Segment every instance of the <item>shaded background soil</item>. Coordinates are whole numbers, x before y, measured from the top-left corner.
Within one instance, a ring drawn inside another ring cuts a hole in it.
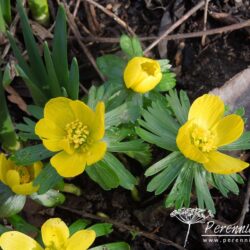
[[[150,56],[157,58],[169,58],[177,77],[177,89],[186,89],[192,99],[216,87],[221,86],[234,75],[249,66],[250,58],[250,31],[248,28],[207,37],[205,46],[201,46],[201,38],[183,39],[162,43],[150,52]],[[140,182],[138,187],[140,202],[134,200],[130,192],[122,189],[118,189],[106,192],[84,175],[76,178],[71,181],[83,189],[83,195],[79,197],[68,195],[64,206],[93,214],[102,213],[120,223],[134,226],[140,229],[168,239],[183,245],[188,226],[169,216],[172,209],[163,208],[163,200],[166,194],[155,197],[152,193],[145,192],[148,181],[143,175],[145,169],[136,161],[130,160],[125,164],[134,175],[139,177]],[[98,0],[100,4],[117,15],[127,23],[140,38],[157,36],[196,4],[197,0],[179,0],[175,1],[159,0]],[[83,1],[77,11],[77,23],[81,33],[83,42],[87,45],[89,50],[95,58],[103,54],[112,53],[119,53],[119,44],[115,42],[102,43],[95,40],[90,41],[93,36],[98,37],[118,38],[121,34],[126,32],[117,22],[100,10],[92,7],[87,3]],[[250,19],[250,5],[249,1],[224,0],[226,1],[209,1],[207,29],[216,28]],[[217,211],[216,219],[221,222],[232,224],[240,218],[247,188],[246,184],[241,187],[240,196],[230,195],[227,199],[216,191],[212,191]],[[134,250],[155,250],[176,249],[175,247],[157,242],[141,236],[133,236],[129,231],[116,227],[114,231],[109,237],[101,239],[100,243],[126,240]],[[54,209],[43,209],[30,201],[22,214],[32,223],[39,226],[47,217],[58,216],[70,223],[80,217],[76,214],[59,207]],[[97,84],[101,82],[98,76],[74,38],[70,32],[69,47],[69,57],[76,56],[80,65],[81,81],[87,89],[92,84]],[[203,243],[201,235],[204,231],[202,224],[192,225],[187,249],[249,249],[249,243]],[[203,30],[203,20],[204,10],[200,9],[173,33],[185,33]],[[29,100],[28,93],[26,93],[21,84],[17,81],[14,86],[23,97]],[[19,120],[22,115],[11,102],[10,106],[14,119]],[[165,156],[163,152],[155,149],[153,158],[155,162]],[[56,12],[57,6],[56,1],[50,1],[52,15]],[[73,13],[76,6],[76,1],[69,1],[70,9]],[[247,213],[244,224],[250,223],[250,217]],[[247,183],[249,170],[245,170],[244,175]],[[195,207],[196,201],[194,196],[191,205]],[[143,42],[144,49],[151,42]],[[10,53],[6,59],[10,61],[12,57]]]

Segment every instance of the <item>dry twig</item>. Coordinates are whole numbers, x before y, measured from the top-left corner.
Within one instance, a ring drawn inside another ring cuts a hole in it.
[[[176,243],[172,241],[156,235],[152,233],[147,233],[149,232],[142,231],[137,228],[133,226],[126,225],[117,221],[111,219],[98,216],[82,211],[81,211],[64,206],[59,206],[59,208],[70,212],[83,217],[83,218],[87,218],[99,221],[101,221],[113,224],[115,227],[136,233],[136,235],[139,235],[152,240],[159,243],[166,245],[170,245],[176,247],[176,248],[181,250],[185,250],[185,248]]]
[[[105,8],[101,5],[96,2],[97,1],[91,0],[84,0],[98,8],[106,14],[111,17],[120,25],[125,29],[132,35],[135,36],[135,34],[132,28],[124,21],[112,12]]]
[[[183,23],[185,21],[198,10],[205,5],[203,0],[200,2],[190,10],[181,18],[172,25],[159,37],[143,51],[145,55],[161,41],[170,33]],[[89,1],[91,0],[86,0]]]
[[[240,29],[250,26],[250,19],[243,22],[226,26],[218,28],[208,30],[189,33],[178,34],[170,35],[166,37],[163,38],[163,40],[176,40],[189,38],[193,38],[200,37],[204,35],[208,36],[210,35],[221,34],[227,32],[229,32]],[[82,40],[89,42],[112,43],[119,43],[120,39],[121,38],[105,37],[89,36],[91,37],[82,37]],[[140,37],[139,39],[142,41],[150,41],[154,40],[158,38],[157,36],[152,36],[148,37]]]
[[[204,16],[204,24],[203,31],[206,31],[207,20],[208,8],[208,4],[210,0],[205,0]],[[206,36],[205,34],[202,36],[201,43],[203,47],[205,44]]]
[[[76,4],[74,9],[73,16],[76,17],[80,4],[81,0],[77,0]]]

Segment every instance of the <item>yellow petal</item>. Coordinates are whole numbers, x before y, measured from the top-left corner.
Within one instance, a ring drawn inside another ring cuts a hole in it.
[[[76,153],[70,155],[63,151],[56,154],[56,155],[52,157],[50,161],[53,167],[57,170],[58,174],[64,177],[74,177],[80,174],[84,171],[86,163],[86,158],[84,154],[80,154]]]
[[[56,98],[50,99],[46,104],[44,110],[44,117],[47,121],[47,119],[55,123],[55,124],[63,129],[64,129],[67,124],[75,120],[76,118],[71,108],[70,103],[75,102],[65,97],[58,97]]]
[[[214,124],[218,122],[222,117],[224,113],[224,104],[220,97],[215,95],[205,94],[194,101],[190,108],[188,116],[188,120],[195,120],[193,121],[204,128],[208,129],[212,128]]]
[[[42,140],[44,147],[53,152],[56,152],[64,149],[63,144],[64,146],[63,142],[62,144],[63,140],[54,140],[48,139],[44,139]]]
[[[63,139],[61,142],[61,144],[63,148],[63,150],[67,152],[69,154],[73,154],[75,150],[74,149],[73,145],[71,144],[70,143],[68,139]]]
[[[39,137],[47,139],[59,140],[63,137],[65,136],[64,128],[62,128],[52,121],[48,119],[44,118],[38,121],[35,127],[35,132]]]
[[[86,126],[91,127],[92,121],[93,123],[94,115],[94,111],[90,108],[84,103],[81,101],[75,100],[77,101],[72,101],[70,104],[71,108],[73,111],[77,120],[78,118],[83,124],[84,125],[88,125]]]
[[[33,186],[33,183],[31,182],[29,183],[21,184],[12,186],[12,191],[17,194],[24,195],[30,195],[38,191],[39,187],[40,186]]]
[[[218,151],[214,151],[209,153],[208,154],[209,161],[203,164],[207,171],[219,174],[230,174],[234,173],[239,172],[248,167],[249,165],[249,163],[242,161],[238,159],[219,152]]]
[[[179,129],[176,140],[177,145],[179,149],[185,157],[197,162],[202,163],[204,163],[208,161],[208,160],[205,154],[192,144],[190,135],[193,124],[193,122],[192,121],[188,121]]]
[[[160,81],[162,76],[161,75],[157,77],[149,76],[142,81],[138,84],[131,88],[136,92],[140,93],[144,93],[148,92],[156,87],[156,86]]]
[[[67,245],[66,250],[86,250],[91,246],[94,241],[96,236],[95,231],[91,230],[80,230],[72,235],[72,237],[68,240],[68,244]]]
[[[87,164],[88,166],[93,164],[97,162],[103,158],[106,152],[107,148],[107,144],[104,142],[96,142],[90,146],[89,151],[85,154],[87,154]]]
[[[133,85],[136,84],[142,80],[146,75],[145,73],[141,71],[141,63],[146,61],[145,60],[145,59],[141,57],[133,57],[128,63],[124,71],[124,81],[127,88],[129,88]],[[145,75],[142,75],[143,74]]]
[[[65,132],[61,127],[56,125],[55,123],[50,120],[46,119],[43,119],[39,120],[35,127],[35,132],[42,140],[43,138],[43,143],[46,148],[51,151],[54,152],[62,150],[63,148],[60,142],[65,136]]]
[[[20,183],[20,176],[18,172],[19,171],[13,170],[8,170],[6,174],[6,184],[10,187],[12,188],[13,186],[21,184]]]
[[[53,218],[48,220],[42,225],[41,230],[42,238],[43,242],[46,247],[51,247],[51,249],[64,249],[65,244],[66,245],[69,235],[69,230],[66,224],[59,218]]]
[[[105,106],[103,102],[98,102],[97,107],[96,105],[96,110],[94,120],[92,125],[91,126],[91,130],[90,135],[92,140],[95,141],[102,139],[105,133]]]
[[[1,235],[0,238],[0,247],[4,250],[20,250],[18,249],[27,250],[43,250],[43,248],[34,240],[30,237],[22,233],[15,231],[9,231],[11,232],[6,232]]]
[[[10,168],[10,164],[9,159],[8,161],[6,157],[2,152],[0,155],[0,180],[4,183],[6,184],[6,174],[7,172]]]
[[[233,142],[239,138],[242,134],[244,129],[244,124],[243,120],[240,116],[233,114],[232,114],[223,118],[217,123],[213,129],[213,131],[215,134],[215,142],[218,147],[221,146],[229,144]]]

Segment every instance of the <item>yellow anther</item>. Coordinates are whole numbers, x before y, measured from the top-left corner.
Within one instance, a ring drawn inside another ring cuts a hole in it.
[[[191,138],[194,145],[199,148],[202,152],[209,152],[213,150],[216,150],[216,148],[214,140],[215,136],[212,132],[208,130],[195,125],[191,134]]]
[[[89,133],[88,127],[78,120],[78,119],[73,122],[68,123],[65,128],[67,134],[66,137],[69,141],[69,143],[74,147],[72,148],[77,149],[81,146],[87,141]]]

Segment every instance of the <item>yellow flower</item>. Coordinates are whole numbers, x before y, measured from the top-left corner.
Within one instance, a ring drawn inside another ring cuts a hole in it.
[[[4,250],[16,250],[20,249],[25,250],[87,250],[91,246],[94,241],[96,236],[95,231],[91,230],[81,230],[75,233],[70,237],[68,228],[66,224],[59,218],[53,218],[46,221],[43,225],[41,229],[42,238],[45,248],[42,248],[35,240],[28,236],[24,234],[17,231],[11,231],[3,233],[0,239],[0,247]]]
[[[42,168],[42,163],[40,162],[33,163],[31,166],[19,166],[9,159],[8,160],[2,152],[0,155],[0,181],[11,188],[14,193],[22,195],[29,195],[37,191],[39,187],[40,186],[33,186],[33,181],[38,175]]]
[[[156,86],[160,81],[162,77],[162,75],[160,65],[157,61],[148,58],[142,57],[135,57],[129,61],[125,69],[124,74],[124,80],[127,88],[131,88],[133,91],[141,93],[145,93],[155,88]]]
[[[105,154],[107,146],[105,142],[101,141],[105,133],[104,118],[104,111],[105,107],[103,102],[98,103],[95,112],[82,102],[77,100],[75,101],[62,97],[52,98],[45,106],[44,111],[44,118],[38,121],[35,128],[35,132],[42,140],[45,147],[49,150],[55,152],[61,151],[51,158],[50,162],[60,175],[64,177],[73,177],[80,174],[84,171],[86,165],[91,165],[102,159]]]
[[[235,114],[224,116],[225,107],[223,102],[220,97],[208,94],[205,94],[194,101],[189,111],[188,117],[188,121],[179,129],[176,141],[179,149],[186,157],[203,165],[207,171],[219,174],[229,174],[241,171],[249,166],[249,164],[245,162],[222,153],[218,151],[219,147],[229,144],[237,140],[242,135],[244,128],[244,123],[241,117]]]

